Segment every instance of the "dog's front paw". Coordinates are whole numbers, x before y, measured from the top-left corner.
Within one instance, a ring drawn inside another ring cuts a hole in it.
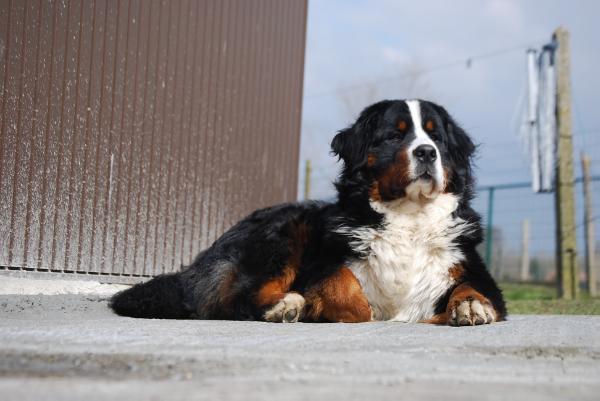
[[[496,313],[490,302],[486,299],[480,300],[469,296],[463,299],[451,299],[448,308],[448,324],[452,326],[463,326],[488,324],[496,321]]]
[[[304,314],[305,300],[303,296],[297,293],[289,292],[282,299],[264,314],[264,319],[269,322],[296,323]]]

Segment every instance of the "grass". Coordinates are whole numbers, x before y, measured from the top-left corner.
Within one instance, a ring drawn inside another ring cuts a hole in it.
[[[586,293],[582,292],[579,300],[569,300],[557,299],[555,287],[541,284],[501,283],[500,287],[502,288],[507,302],[508,310],[510,314],[567,314],[590,315],[600,315],[600,298],[590,298]]]
[[[551,300],[508,300],[507,305],[509,314],[563,314],[586,315],[600,315],[600,299],[595,298],[586,300],[561,300],[557,299]]]

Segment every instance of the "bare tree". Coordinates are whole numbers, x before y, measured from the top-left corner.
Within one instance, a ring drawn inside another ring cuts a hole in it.
[[[372,80],[356,85],[346,87],[340,86],[336,94],[344,114],[348,116],[351,121],[365,106],[387,98],[409,98],[413,97],[424,98],[430,98],[431,94],[430,85],[428,80],[424,79],[423,67],[417,62],[414,62],[397,68],[398,74],[396,77],[392,76],[385,78]]]

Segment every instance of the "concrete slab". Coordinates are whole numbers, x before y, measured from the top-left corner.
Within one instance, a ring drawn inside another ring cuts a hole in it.
[[[0,296],[0,390],[3,400],[70,399],[102,400],[111,398],[243,400],[262,399],[295,400],[412,399],[515,399],[540,400],[574,398],[579,400],[600,398],[600,317],[576,316],[515,316],[504,322],[487,326],[459,328],[397,323],[333,324],[276,324],[253,322],[139,320],[114,316],[102,298],[71,295],[50,296]]]
[[[0,295],[62,295],[67,294],[90,295],[102,296],[107,297],[131,286],[120,284],[109,284],[91,280],[59,279],[49,277],[44,279],[40,278],[12,277],[2,274],[0,277]]]

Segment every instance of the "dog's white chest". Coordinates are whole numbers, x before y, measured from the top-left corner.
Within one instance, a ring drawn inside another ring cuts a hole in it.
[[[372,204],[373,208],[385,216],[385,225],[383,229],[360,229],[345,233],[352,237],[351,245],[363,257],[349,262],[349,266],[361,284],[372,308],[374,320],[393,320],[411,322],[429,318],[433,315],[436,302],[452,285],[454,280],[449,273],[449,269],[462,261],[463,256],[455,243],[456,238],[469,227],[464,221],[452,217],[452,212],[457,208],[457,199],[451,194],[441,194],[434,200],[424,205],[406,202],[394,205]]]

